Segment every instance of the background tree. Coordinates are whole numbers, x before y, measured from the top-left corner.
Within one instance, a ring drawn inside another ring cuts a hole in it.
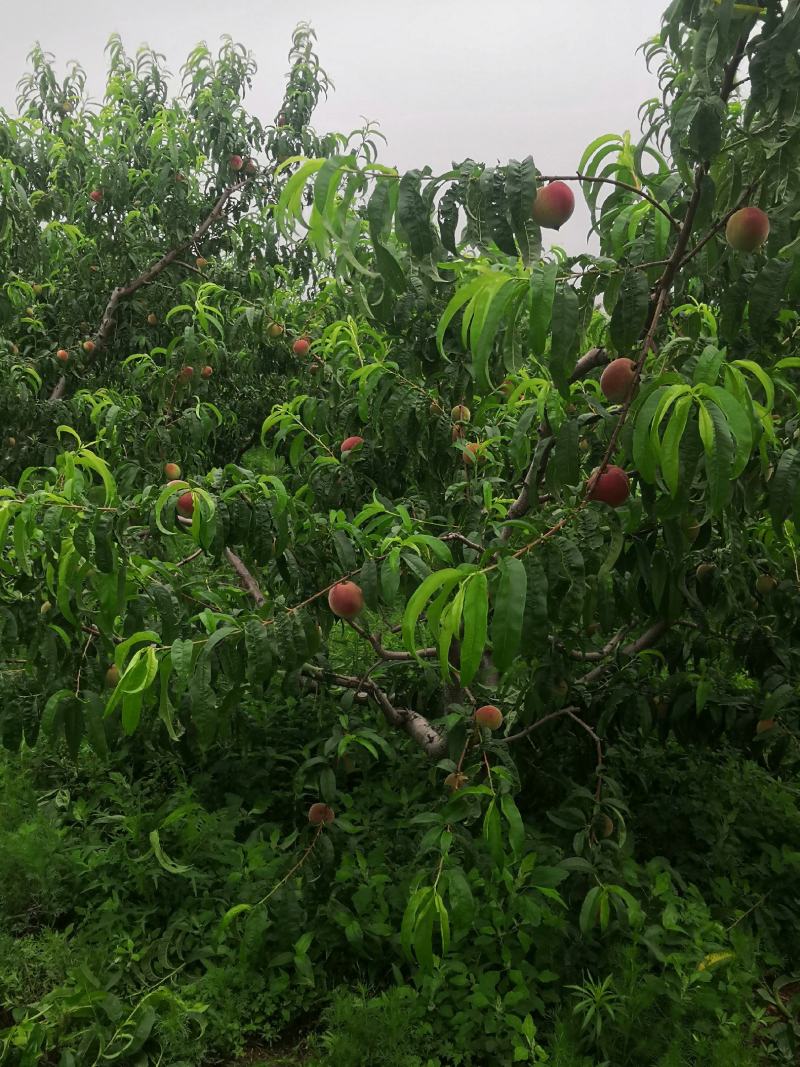
[[[284,100],[269,126],[244,109],[254,60],[232,41],[191,53],[174,100],[161,55],[144,49],[132,60],[112,37],[104,104],[88,102],[77,65],[58,83],[50,57],[35,48],[15,115],[0,125],[3,480],[0,490],[2,709],[8,869],[0,862],[1,933],[9,955],[0,1063],[194,1062],[276,1034],[359,977],[391,991],[369,1000],[342,994],[331,1005],[322,1062],[422,1064],[512,1062],[644,1064],[794,1062],[798,1030],[790,971],[797,956],[797,730],[798,298],[800,4],[675,0],[644,56],[658,74],[659,96],[642,106],[642,138],[607,134],[592,142],[573,174],[551,174],[531,157],[492,168],[466,159],[441,176],[379,164],[375,129],[319,137],[308,124],[327,82],[309,26],[297,27]],[[572,212],[575,192],[586,196],[600,252],[572,256],[547,241]]]

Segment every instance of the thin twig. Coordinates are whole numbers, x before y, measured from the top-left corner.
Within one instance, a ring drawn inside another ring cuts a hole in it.
[[[579,181],[588,183],[609,184],[630,191],[648,202],[657,210],[668,219],[671,225],[677,229],[681,223],[670,213],[666,207],[645,191],[629,183],[606,177],[596,177],[577,173],[570,175],[561,175],[551,176],[539,175],[537,179],[541,182],[566,181]]]
[[[623,647],[620,653],[632,659],[640,652],[652,646],[657,643],[670,626],[668,622],[660,620],[646,630],[639,638]],[[597,680],[609,667],[610,663],[602,663],[577,679],[577,684],[588,684]]]
[[[610,655],[622,640],[627,629],[624,627],[619,630],[603,648],[599,650],[586,652],[576,649],[570,649],[567,654],[572,658],[577,660],[590,662],[604,660]]]
[[[387,650],[382,644],[378,635],[370,633],[353,620],[344,620],[361,638],[369,642],[381,660],[401,662],[406,661],[413,661],[419,658],[435,658],[438,654],[438,648],[432,647],[419,649],[414,653],[403,651]]]

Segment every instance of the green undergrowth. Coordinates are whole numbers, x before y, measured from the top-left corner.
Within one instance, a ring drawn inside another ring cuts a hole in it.
[[[328,1067],[440,1067],[488,1061],[586,1065],[794,1063],[800,1029],[790,980],[799,955],[800,814],[796,788],[740,754],[621,741],[609,753],[609,779],[624,820],[602,846],[592,875],[573,856],[572,802],[548,806],[552,781],[523,781],[520,799],[525,838],[523,862],[540,873],[538,889],[520,883],[513,867],[499,876],[480,846],[464,846],[462,896],[451,893],[452,944],[424,968],[403,951],[400,925],[419,870],[426,820],[439,806],[435,773],[423,759],[396,761],[382,750],[355,757],[343,775],[337,819],[293,877],[275,890],[312,841],[305,822],[304,767],[316,749],[308,705],[288,703],[280,729],[297,735],[297,760],[275,755],[275,716],[250,727],[248,744],[167,757],[133,743],[107,766],[86,752],[77,763],[27,749],[0,762],[0,1022],[2,1064],[92,1064],[112,1055],[131,1064],[227,1064],[255,1042],[263,1048],[294,1034],[304,1059],[286,1060]],[[585,899],[597,877],[622,891],[600,926],[587,927]]]

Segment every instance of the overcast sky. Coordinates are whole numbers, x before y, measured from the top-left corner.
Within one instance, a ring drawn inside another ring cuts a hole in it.
[[[429,163],[436,173],[467,156],[489,163],[531,155],[543,173],[574,171],[585,146],[600,133],[638,131],[637,106],[656,93],[655,78],[648,73],[637,47],[658,31],[665,0],[392,0],[170,0],[34,0],[14,5],[0,37],[0,103],[13,111],[17,81],[26,68],[26,55],[35,40],[56,56],[59,76],[68,60],[77,59],[87,72],[90,95],[102,96],[105,67],[104,47],[111,32],[119,32],[130,54],[144,41],[166,56],[169,69],[176,74],[191,47],[203,39],[213,48],[225,32],[254,52],[260,70],[248,106],[268,122],[274,117],[280,96],[292,28],[301,20],[310,21],[318,34],[318,52],[336,89],[315,116],[316,129],[350,131],[365,117],[377,120],[389,142],[380,159],[404,169]],[[589,217],[579,197],[579,210],[557,237],[571,253],[583,249]]]

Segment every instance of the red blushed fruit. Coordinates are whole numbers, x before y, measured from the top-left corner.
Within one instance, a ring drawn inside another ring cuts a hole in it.
[[[168,462],[164,466],[163,470],[166,477],[170,480],[170,484],[180,478],[181,470],[178,464],[172,462]]]
[[[479,452],[479,443],[475,442],[466,443],[465,449],[462,454],[462,460],[465,465],[470,466],[476,463],[483,463],[487,457]]]
[[[745,207],[734,213],[728,221],[726,228],[726,238],[729,245],[735,250],[743,252],[752,252],[758,249],[766,240],[770,231],[769,219],[765,212],[756,207]]]
[[[335,811],[329,806],[321,802],[316,802],[310,806],[308,814],[308,821],[312,826],[328,825],[332,824],[335,818]]]
[[[245,164],[245,172],[249,175],[253,175],[257,173],[258,168],[256,163],[254,159],[248,158]]]
[[[502,724],[503,720],[503,716],[499,708],[493,705],[486,705],[477,709],[474,714],[475,722],[479,725],[493,731],[497,730]]]
[[[64,349],[59,349],[56,354],[56,358],[61,362],[65,364],[69,361],[69,353]]]
[[[358,448],[364,444],[364,439],[359,436],[355,435],[347,438],[341,444],[340,449],[342,458],[346,458],[353,450]]]
[[[182,493],[178,498],[177,503],[177,509],[180,514],[186,517],[191,516],[194,510],[194,497],[191,491]]]
[[[95,343],[91,340],[84,341],[82,346],[85,351],[90,354],[94,352],[95,348]]]
[[[188,383],[193,378],[194,372],[194,367],[187,365],[181,368],[178,374],[177,379],[179,383],[184,384]]]
[[[243,158],[239,155],[235,154],[230,157],[230,165],[231,169],[237,172],[241,170],[243,166]]]
[[[555,181],[538,190],[532,209],[532,216],[537,223],[543,227],[558,229],[570,218],[573,213],[575,205],[574,195],[568,185],[560,181]]]
[[[294,354],[298,356],[305,356],[309,350],[311,342],[308,338],[303,337],[295,340],[292,347]]]
[[[613,403],[620,403],[627,399],[635,379],[637,363],[629,358],[617,358],[607,365],[600,378],[600,387],[606,399]]]
[[[213,368],[209,365],[207,365],[202,368],[200,373],[202,378],[207,380],[211,377],[213,373]]]
[[[589,494],[590,499],[608,504],[613,507],[618,507],[625,503],[629,496],[630,490],[628,477],[625,471],[620,467],[611,465],[607,467],[600,477],[596,480]]]
[[[95,203],[100,203],[103,198],[103,191],[99,189],[95,189],[90,192],[90,199]]]
[[[336,616],[346,619],[353,619],[362,611],[364,604],[362,589],[355,583],[348,581],[343,581],[332,587],[328,594],[328,603],[331,610]]]

